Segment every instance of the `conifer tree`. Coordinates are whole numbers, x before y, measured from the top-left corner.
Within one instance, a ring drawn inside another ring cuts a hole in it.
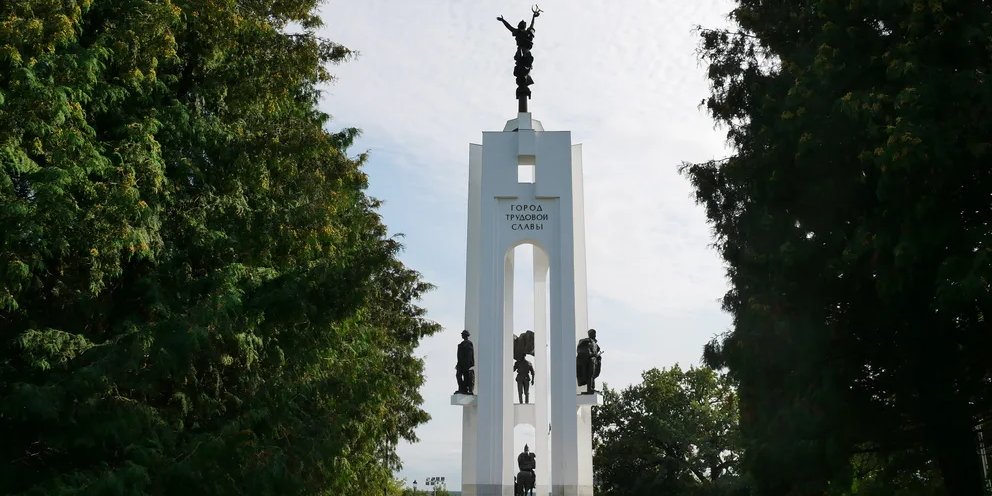
[[[835,2],[824,0],[778,1],[738,0],[731,15],[736,27],[730,31],[703,31],[701,52],[708,63],[712,92],[704,104],[726,129],[735,153],[729,158],[685,168],[713,226],[732,286],[724,301],[734,320],[733,330],[708,348],[709,364],[727,367],[739,386],[746,466],[759,494],[844,494],[862,480],[889,480],[888,494],[901,494],[898,481],[928,477],[950,495],[975,495],[984,492],[975,431],[992,413],[992,335],[987,318],[992,314],[992,170],[989,166],[992,127],[992,8],[980,0],[884,1]]]

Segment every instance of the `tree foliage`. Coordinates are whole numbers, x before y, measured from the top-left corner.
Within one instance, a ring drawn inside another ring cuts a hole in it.
[[[704,103],[717,121],[725,126],[735,153],[726,160],[686,166],[713,228],[732,286],[723,303],[734,319],[733,331],[707,349],[710,365],[727,367],[739,386],[746,466],[759,494],[844,494],[884,473],[891,493],[903,481],[928,475],[949,494],[974,495],[984,491],[974,429],[992,413],[989,317],[992,313],[992,168],[988,167],[992,132],[992,10],[985,0],[768,1],[739,0],[731,15],[737,31],[702,31],[701,55],[708,63],[712,94]]]
[[[314,36],[316,0],[12,0],[0,2],[0,442],[0,487],[10,494],[176,494],[193,489],[203,494],[363,494],[388,482],[398,462],[394,445],[428,417],[419,406],[422,363],[411,354],[420,338],[437,330],[414,302],[429,286],[395,258],[400,246],[387,236],[372,199],[364,195],[363,156],[350,158],[346,151],[357,130],[327,131],[329,116],[317,110],[320,86],[333,79],[325,67],[348,57],[348,49]]]
[[[677,496],[726,496],[747,494],[746,488],[738,474],[739,445],[737,396],[726,376],[719,375],[709,368],[691,368],[683,372],[677,365],[669,370],[650,369],[642,374],[642,382],[619,391],[604,388],[604,404],[593,412],[595,482],[597,494],[634,496],[663,494]]]

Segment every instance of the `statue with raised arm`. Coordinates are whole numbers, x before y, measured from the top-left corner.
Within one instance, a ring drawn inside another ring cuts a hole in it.
[[[517,87],[516,94],[519,112],[527,112],[527,101],[531,95],[529,87],[534,82],[530,75],[533,63],[533,56],[531,52],[534,36],[534,21],[542,12],[535,4],[532,9],[532,17],[529,27],[525,20],[521,20],[515,28],[501,16],[497,18],[511,33],[516,40],[517,48],[514,58],[515,64],[513,73],[516,79]]]
[[[576,369],[578,386],[586,386],[587,390],[581,394],[591,394],[595,393],[595,379],[600,375],[601,365],[601,358],[602,352],[597,342],[595,329],[588,329],[588,337],[580,340],[577,346]]]
[[[469,331],[463,330],[460,337],[464,338],[457,348],[456,379],[458,386],[458,390],[454,393],[470,395],[474,394],[474,362],[474,347],[472,342],[468,339],[470,335]]]

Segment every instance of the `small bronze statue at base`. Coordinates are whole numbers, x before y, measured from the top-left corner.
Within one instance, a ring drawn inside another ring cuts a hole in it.
[[[516,477],[514,488],[515,494],[519,496],[533,496],[536,483],[536,476],[535,472],[536,466],[536,455],[530,452],[528,445],[525,444],[524,451],[518,455],[517,459],[519,471]]]

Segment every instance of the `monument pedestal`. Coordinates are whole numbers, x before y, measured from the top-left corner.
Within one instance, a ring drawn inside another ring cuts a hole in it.
[[[581,394],[577,396],[577,404],[580,406],[598,406],[602,405],[602,398],[601,393],[597,392],[593,394]]]
[[[460,394],[456,393],[451,396],[451,405],[460,406],[476,405],[476,396],[472,395]]]
[[[513,429],[518,424],[534,425],[536,440],[532,448],[537,457],[535,494],[561,496],[592,495],[591,407],[599,404],[599,395],[580,396],[576,380],[576,345],[588,330],[581,145],[573,145],[568,131],[548,131],[528,113],[522,111],[499,132],[483,132],[483,143],[470,146],[465,328],[475,336],[475,400],[452,397],[452,404],[463,407],[462,470],[463,494],[471,496],[512,496],[517,454],[513,452]],[[512,365],[514,248],[524,243],[534,246],[535,383],[529,405],[515,405]]]

